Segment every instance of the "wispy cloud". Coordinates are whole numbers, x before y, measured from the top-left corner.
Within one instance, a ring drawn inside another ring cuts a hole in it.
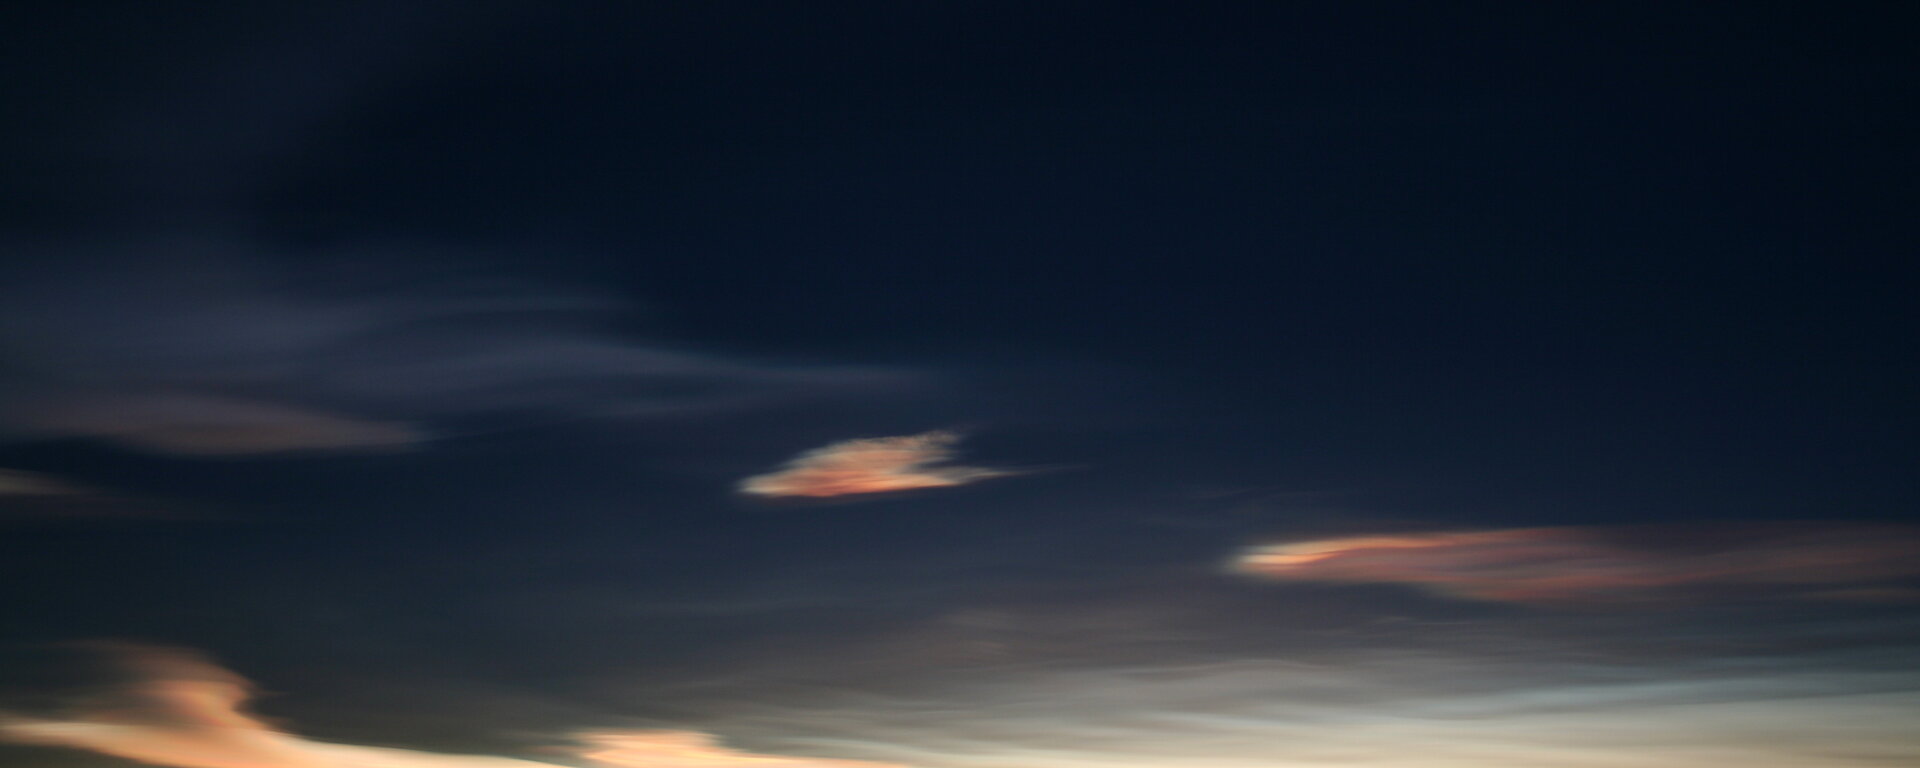
[[[0,352],[13,366],[0,391],[0,439],[93,438],[151,452],[202,455],[393,449],[427,440],[440,424],[520,423],[593,418],[639,420],[733,413],[813,397],[884,390],[906,379],[897,371],[849,366],[775,364],[707,353],[613,331],[624,304],[578,291],[534,288],[458,270],[425,269],[416,259],[371,248],[341,253],[285,253],[237,239],[174,237],[85,248],[45,248],[64,259],[0,272]]]
[[[1279,766],[1340,766],[1344,768],[1833,768],[1905,765],[1920,755],[1920,741],[1910,724],[1920,682],[1906,665],[1853,669],[1837,658],[1752,657],[1744,659],[1611,658],[1579,646],[1531,650],[1525,644],[1494,643],[1483,649],[1391,648],[1332,650],[1283,658],[1256,658],[1133,666],[1080,663],[1053,668],[1026,665],[970,670],[884,694],[857,692],[719,715],[715,727],[757,740],[795,733],[830,734],[865,758],[933,768],[1272,768]]]
[[[933,431],[914,435],[858,439],[839,442],[805,452],[773,472],[748,478],[739,484],[741,493],[768,498],[823,498],[951,487],[1016,473],[1009,470],[946,464],[954,455],[952,447],[961,437],[949,431]]]
[[[1920,530],[1893,525],[1746,525],[1719,526],[1559,527],[1443,532],[1312,540],[1256,546],[1240,554],[1231,565],[1239,572],[1268,579],[1302,582],[1406,584],[1453,597],[1501,602],[1549,602],[1667,597],[1709,588],[1838,586],[1873,583],[1920,576]]]
[[[18,419],[20,426],[33,432],[102,439],[143,450],[176,455],[224,455],[347,450],[403,449],[428,439],[424,429],[407,423],[358,418],[260,400],[187,392],[129,392],[97,397],[58,398]]]
[[[89,492],[85,489],[46,475],[16,470],[0,469],[0,497],[58,497],[83,495]]]
[[[0,381],[0,440],[91,438],[143,451],[201,456],[393,449],[442,433],[443,422],[660,418],[752,408],[827,389],[865,390],[886,373],[835,366],[774,364],[703,352],[607,330],[621,303],[572,291],[513,288],[511,275],[474,275],[472,256],[445,260],[444,248],[374,243],[331,249],[290,248],[241,234],[267,229],[252,217],[263,185],[274,186],[309,143],[351,125],[356,110],[452,49],[453,31],[493,23],[491,14],[384,3],[349,3],[310,12],[265,14],[157,49],[156,67],[134,67],[87,115],[106,121],[76,132],[83,154],[114,170],[79,182],[97,191],[106,227],[90,219],[85,234],[6,242],[0,274],[0,359],[7,360],[6,381]],[[422,269],[436,260],[468,267]]]
[[[119,656],[139,674],[135,682],[63,719],[43,719],[0,715],[0,739],[25,744],[66,747],[173,768],[552,768],[557,763],[504,757],[442,754],[395,748],[318,742],[285,731],[242,709],[254,693],[249,681],[190,652],[144,647],[122,647]],[[691,731],[601,731],[583,731],[572,738],[578,745],[566,750],[589,765],[619,768],[904,768],[880,763],[760,754],[725,748],[710,734]]]
[[[181,516],[163,505],[125,498],[45,474],[18,470],[0,469],[0,523],[63,521],[95,521],[105,519],[154,519]]]

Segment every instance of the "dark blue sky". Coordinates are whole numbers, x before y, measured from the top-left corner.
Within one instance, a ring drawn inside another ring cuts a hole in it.
[[[0,714],[1,758],[30,766],[367,767],[375,757],[225,744],[141,752],[203,710],[90,668],[117,658],[134,681],[258,680],[268,726],[321,741],[597,767],[681,765],[653,743],[616,754],[559,746],[642,729],[709,736],[730,750],[795,756],[792,768],[1061,768],[1894,766],[1920,757],[1900,725],[1916,714],[1914,403],[1915,79],[1912,14],[1900,3],[406,3],[206,4],[15,3],[0,19],[3,181],[0,193],[0,549]],[[144,731],[120,735],[72,690],[109,691]],[[34,734],[43,720],[80,727],[66,742]],[[747,478],[771,476],[799,491],[755,494]],[[423,768],[468,759],[408,753]]]

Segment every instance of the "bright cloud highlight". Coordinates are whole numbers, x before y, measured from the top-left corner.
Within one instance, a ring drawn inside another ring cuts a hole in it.
[[[771,473],[750,477],[739,485],[741,493],[770,498],[827,498],[852,495],[897,492],[958,486],[989,478],[1016,474],[1009,470],[942,464],[953,457],[952,447],[961,437],[949,431],[933,431],[915,435],[847,440],[805,452]]]
[[[122,649],[124,658],[141,676],[136,682],[62,720],[0,715],[0,740],[25,744],[66,747],[172,768],[553,768],[554,763],[500,757],[430,753],[404,749],[313,741],[279,729],[242,708],[254,693],[250,682],[190,652],[139,647]],[[725,748],[709,734],[690,731],[597,731],[580,734],[575,754],[589,765],[614,768],[904,768],[889,764],[757,754]]]
[[[583,733],[575,737],[592,746],[581,750],[581,757],[610,768],[724,768],[728,766],[751,766],[755,768],[901,768],[905,767],[862,761],[778,756],[748,753],[719,746],[712,735],[691,731],[607,731]]]

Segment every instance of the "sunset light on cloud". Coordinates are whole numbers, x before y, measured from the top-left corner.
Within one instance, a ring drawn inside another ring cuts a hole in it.
[[[172,768],[546,768],[562,764],[500,757],[439,754],[412,750],[314,741],[283,730],[243,709],[255,691],[251,683],[189,651],[120,645],[115,653],[141,678],[60,720],[0,714],[0,741],[76,749]],[[713,735],[687,731],[633,731],[601,730],[576,734],[570,739],[581,745],[570,750],[591,766],[615,768],[903,768],[876,763],[757,754],[722,747]]]
[[[1909,3],[961,2],[55,2],[10,3],[0,40],[0,168],[0,768],[1913,768],[1920,765],[1920,320],[1912,206],[1920,55]]]
[[[1769,664],[1721,672],[1675,659],[1627,663],[1593,655],[1580,679],[1567,679],[1563,662],[1514,654],[1417,651],[1352,650],[1289,660],[990,671],[902,696],[844,697],[791,706],[769,703],[707,723],[760,740],[833,744],[857,752],[859,759],[733,748],[709,731],[692,729],[574,729],[530,742],[513,757],[440,752],[313,740],[247,710],[254,684],[190,651],[113,644],[109,654],[136,676],[122,685],[86,691],[63,716],[37,717],[0,713],[0,742],[74,750],[166,768],[1166,768],[1258,768],[1335,765],[1363,768],[1710,768],[1731,764],[1761,768],[1849,768],[1882,764],[1836,757],[1849,751],[1920,758],[1920,745],[1899,726],[1912,674],[1880,674],[1882,692],[1853,690],[1864,672]],[[1765,738],[1734,739],[1743,728],[1766,726]]]
[[[1256,546],[1238,555],[1231,567],[1239,572],[1276,581],[1401,584],[1461,598],[1507,602],[1545,602],[1650,598],[1714,587],[1798,587],[1867,584],[1920,576],[1920,535],[1903,526],[1754,524],[1741,526],[1498,529],[1312,540]]]
[[[582,758],[608,768],[782,768],[907,768],[903,766],[862,761],[780,756],[748,753],[720,746],[711,734],[686,731],[603,731],[577,734],[575,738],[589,745],[580,752]]]
[[[1010,470],[943,464],[954,456],[953,446],[961,439],[958,434],[944,430],[904,436],[854,439],[807,451],[773,472],[745,479],[739,486],[741,493],[768,498],[819,498],[910,491],[959,486],[986,479],[1016,474]]]

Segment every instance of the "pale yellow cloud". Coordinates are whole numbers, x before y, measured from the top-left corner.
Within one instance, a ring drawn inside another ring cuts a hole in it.
[[[805,452],[773,472],[748,478],[738,486],[742,493],[769,498],[826,498],[851,495],[898,492],[959,486],[980,480],[1016,474],[1009,470],[942,464],[953,457],[952,447],[961,437],[949,431],[933,431],[915,435],[847,440]]]
[[[1302,582],[1407,584],[1454,597],[1505,602],[1536,602],[1650,598],[1709,588],[1846,586],[1920,577],[1920,534],[1911,528],[1886,525],[1747,525],[1723,526],[1564,527],[1485,530],[1324,539],[1258,546],[1241,553],[1231,565],[1238,572],[1271,579]]]
[[[59,720],[0,715],[0,740],[24,744],[65,747],[171,768],[555,768],[556,763],[490,756],[441,754],[411,750],[313,741],[283,730],[243,709],[253,692],[250,682],[190,652],[142,647],[121,649],[124,658],[140,676],[136,682]],[[747,753],[720,746],[712,735],[693,731],[589,731],[578,735],[573,753],[586,764],[608,768],[906,768],[898,765]]]
[[[863,761],[766,755],[742,752],[719,745],[712,735],[690,731],[602,731],[578,734],[576,738],[589,745],[579,753],[582,757],[610,768],[802,768],[906,768],[902,766]]]

